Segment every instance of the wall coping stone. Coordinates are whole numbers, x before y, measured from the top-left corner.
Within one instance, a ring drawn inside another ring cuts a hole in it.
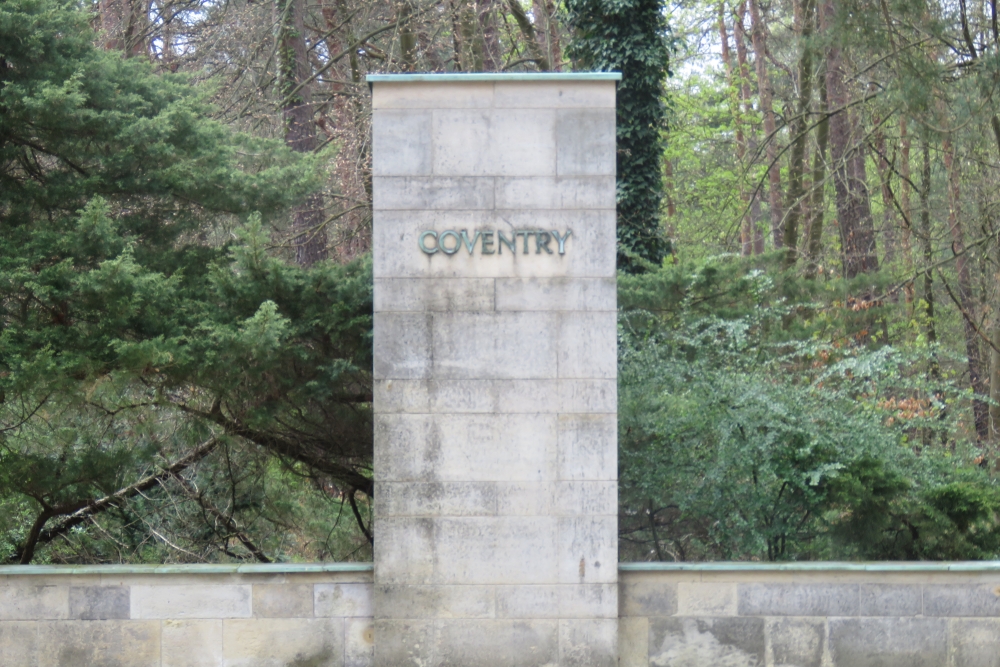
[[[257,563],[255,564],[187,564],[153,565],[14,565],[0,566],[0,576],[33,575],[91,575],[96,574],[119,575],[232,574],[273,574],[296,573],[351,572],[372,572],[373,563]]]
[[[921,562],[835,562],[816,561],[810,562],[765,563],[745,562],[647,562],[619,563],[620,572],[764,572],[915,572],[1000,572],[1000,561]]]
[[[1000,561],[922,562],[816,562],[763,563],[739,562],[636,562],[618,564],[620,572],[859,572],[1000,572]],[[37,575],[129,574],[154,575],[195,574],[266,574],[344,572],[371,572],[375,566],[371,563],[259,563],[251,564],[100,565],[0,565],[0,576]]]
[[[396,83],[459,82],[513,82],[536,81],[621,81],[622,75],[618,72],[589,72],[555,73],[436,73],[414,74],[370,74],[366,76],[366,81],[370,84],[378,82]]]

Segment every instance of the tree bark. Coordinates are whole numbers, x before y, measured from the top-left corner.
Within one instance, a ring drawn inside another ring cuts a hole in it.
[[[911,202],[911,166],[910,162],[911,140],[908,134],[908,127],[906,117],[901,117],[899,121],[900,135],[900,166],[899,170],[901,178],[900,195],[899,201],[902,223],[901,243],[904,256],[904,267],[907,276],[913,276],[912,226],[913,222]],[[904,292],[906,303],[908,307],[908,315],[912,317],[914,297],[915,292],[913,282],[907,281],[904,286]]]
[[[860,274],[878,271],[878,262],[875,253],[875,238],[864,168],[864,154],[859,144],[852,144],[852,119],[846,107],[848,100],[841,48],[834,42],[828,49],[826,59],[826,80],[829,106],[835,111],[829,120],[830,144],[839,228],[843,258],[843,275],[850,280]],[[831,0],[826,0],[824,8],[829,20],[833,17],[834,8]],[[832,27],[832,20],[827,24]]]
[[[719,2],[718,17],[722,57],[726,72],[734,126],[735,134],[735,151],[737,164],[741,171],[746,169],[746,141],[742,109],[742,77],[734,65],[729,43],[729,38],[726,23],[726,2]],[[741,206],[740,237],[741,256],[749,256],[753,253],[752,236],[753,225],[750,214],[750,196],[746,187],[745,179],[741,172],[739,187]],[[672,203],[672,199],[668,199],[668,204]]]
[[[812,186],[810,197],[807,249],[807,266],[805,274],[807,278],[814,279],[818,271],[818,260],[822,245],[822,238],[825,216],[826,161],[829,135],[828,104],[827,90],[824,79],[817,80],[820,120],[816,127],[816,150],[813,157]]]
[[[797,262],[799,222],[803,217],[806,199],[803,184],[805,173],[805,158],[812,91],[812,49],[809,41],[812,35],[813,17],[813,0],[803,0],[795,3],[798,10],[796,14],[801,22],[800,42],[802,46],[798,67],[799,91],[796,113],[789,125],[792,144],[790,156],[788,188],[786,206],[788,212],[784,222],[783,239],[785,254],[783,265],[786,269],[791,267]]]
[[[318,144],[315,124],[313,120],[314,111],[310,96],[311,86],[307,85],[295,91],[299,84],[307,80],[311,73],[304,33],[305,0],[280,0],[279,7],[281,18],[279,33],[279,57],[283,102],[282,112],[285,125],[285,142],[294,151],[305,153],[317,150]],[[324,226],[324,210],[322,196],[314,193],[294,209],[293,230],[296,260],[299,265],[308,266],[327,257],[327,235]]]
[[[540,39],[543,35],[536,30],[536,26],[532,23],[518,0],[507,0],[508,6],[519,28],[539,71],[549,71],[551,67],[544,45]]]
[[[961,307],[964,312],[962,319],[970,381],[973,390],[978,397],[987,395],[989,391],[986,386],[982,372],[982,362],[978,334],[972,320],[975,316],[976,310],[972,297],[972,283],[964,243],[964,231],[962,227],[960,200],[960,166],[956,157],[956,150],[950,138],[946,137],[943,143],[944,161],[948,177],[948,197],[949,205],[948,222],[958,279],[958,295]],[[982,443],[986,442],[989,436],[989,412],[987,403],[980,399],[973,397],[973,413],[977,438]]]
[[[781,201],[781,186],[780,167],[777,162],[778,150],[775,115],[773,109],[773,90],[766,64],[766,29],[760,9],[759,0],[749,0],[751,16],[751,34],[758,84],[760,107],[763,116],[768,170],[769,191],[768,195],[771,223],[771,233],[775,249],[781,248],[783,243],[783,222],[784,218]]]
[[[746,46],[748,41],[745,29],[745,19],[747,11],[747,0],[743,0],[737,7],[734,18],[734,42],[736,47],[738,68],[739,94],[742,107],[741,117],[747,119],[752,112],[752,92],[750,82],[750,71]],[[743,218],[741,229],[741,237],[745,234],[752,244],[751,251],[744,253],[758,255],[764,253],[764,236],[760,224],[762,219],[759,193],[744,190],[750,199],[749,214]],[[744,129],[745,147],[741,168],[746,173],[748,156],[755,155],[757,150],[756,140],[752,137],[757,128],[750,126]],[[743,189],[747,188],[744,182]]]
[[[557,10],[553,0],[532,0],[532,12],[534,19],[535,31],[538,42],[551,70],[556,71],[561,71],[561,63],[562,57],[559,30],[559,24],[556,18]]]

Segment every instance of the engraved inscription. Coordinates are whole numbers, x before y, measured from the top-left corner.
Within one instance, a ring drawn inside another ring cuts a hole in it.
[[[522,241],[520,254],[553,255],[566,255],[567,241],[572,236],[572,229],[567,229],[563,234],[556,230],[526,229],[513,231],[510,238],[501,230],[477,230],[471,234],[467,229],[442,231],[426,230],[421,232],[418,237],[418,246],[424,254],[433,255],[440,252],[446,255],[453,255],[463,248],[474,257],[478,245],[480,255],[502,255],[505,247],[510,254],[518,254],[518,239]],[[554,240],[556,249],[551,246]]]

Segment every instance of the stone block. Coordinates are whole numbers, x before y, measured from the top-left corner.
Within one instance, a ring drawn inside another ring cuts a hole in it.
[[[613,481],[566,481],[553,483],[550,487],[554,496],[551,505],[551,515],[569,517],[576,516],[617,516],[618,484]]]
[[[445,482],[450,481],[488,482],[500,477],[512,481],[541,481],[553,478],[555,469],[557,416],[553,414],[491,415],[484,414],[448,415],[385,414],[375,417],[376,442],[375,463],[378,473],[377,481]]]
[[[737,600],[736,584],[727,582],[715,583],[691,582],[677,582],[677,614],[684,616],[736,616]]]
[[[314,609],[314,586],[310,584],[255,584],[252,588],[252,609],[254,617],[267,618],[291,618],[312,617]]]
[[[515,110],[441,109],[433,111],[433,174],[443,176],[556,176],[556,112],[549,109]]]
[[[374,663],[374,652],[375,636],[373,620],[366,618],[346,618],[345,623],[345,636],[344,667],[372,667]]]
[[[595,311],[616,312],[617,296],[615,278],[508,278],[496,280],[496,311]]]
[[[418,83],[381,82],[372,89],[372,101],[373,109],[409,109],[488,108],[494,105],[494,84],[490,82],[469,82],[458,85],[451,83],[423,82]]]
[[[700,618],[680,617],[666,618],[649,618],[649,667],[764,667],[766,643],[765,636],[765,620],[761,618]]]
[[[536,517],[479,517],[434,519],[434,575],[433,582],[443,584],[533,584],[556,583],[557,543],[557,519],[540,516]],[[587,582],[602,583],[599,578],[588,576]],[[580,551],[586,554],[585,545],[581,544]]]
[[[246,618],[251,616],[252,609],[251,585],[163,585],[157,586],[137,585],[130,588],[130,602],[132,619],[232,618]]]
[[[650,580],[630,581],[619,582],[619,601],[621,617],[649,617],[672,616],[678,613],[678,584],[673,582],[649,581]]]
[[[559,315],[559,330],[556,344],[558,349],[558,378],[611,379],[617,377],[617,314],[613,312],[564,312]]]
[[[859,588],[860,607],[859,616],[916,616],[922,614],[922,593],[920,585],[892,584],[861,584]]]
[[[313,604],[315,617],[352,617],[371,618],[373,614],[373,584],[367,583],[332,583],[314,585],[314,599]]]
[[[829,647],[834,667],[941,667],[947,663],[947,621],[943,619],[917,618],[834,618],[829,620]]]
[[[806,583],[798,584],[769,583],[765,584],[738,584],[738,613],[743,616],[857,616],[859,612],[859,588],[857,584],[844,584]]]
[[[494,107],[499,108],[615,108],[615,87],[614,82],[593,81],[589,82],[541,82],[519,81],[517,82],[499,82],[495,83]]]
[[[381,482],[378,487],[379,515],[387,517],[410,516],[491,516],[497,514],[497,488],[494,482],[442,482],[428,483],[406,482]]]
[[[623,617],[618,620],[618,643],[619,667],[649,667],[649,619],[644,617]]]
[[[375,618],[415,619],[428,618],[492,618],[496,616],[496,600],[494,586],[458,585],[381,585],[374,586]]]
[[[64,619],[68,617],[69,607],[69,590],[67,586],[41,585],[27,585],[16,583],[12,585],[0,586],[0,621],[17,620],[33,620]]]
[[[161,626],[161,667],[221,667],[224,663],[222,622],[221,618],[211,620],[164,620]]]
[[[457,311],[494,311],[495,280],[490,278],[472,279],[448,278],[404,279],[383,278],[374,280],[374,312],[409,312],[429,311],[434,312]]]
[[[381,584],[405,583],[410,584],[427,584],[434,583],[434,569],[436,552],[434,520],[427,518],[382,518],[376,509],[374,531],[379,536],[374,545],[374,559],[376,571],[376,580]],[[378,482],[376,482],[376,498],[378,494]]]
[[[596,176],[551,177],[529,176],[496,177],[494,202],[497,209],[559,209],[563,210],[598,209],[614,209],[616,185],[614,175]]]
[[[395,176],[430,175],[432,171],[432,155],[433,151],[431,142],[432,112],[418,112],[411,110],[376,110],[372,125],[373,158],[372,173],[377,176]]]
[[[520,414],[555,413],[559,412],[558,396],[558,381],[550,379],[514,380],[485,380],[442,380],[434,382],[431,387],[430,411],[440,413],[473,413]]]
[[[826,629],[824,620],[794,618],[779,618],[768,621],[766,629],[775,667],[823,667],[823,657]]]
[[[559,667],[616,667],[618,663],[617,637],[617,619],[561,619],[559,623]]]
[[[950,634],[951,660],[948,667],[1000,667],[1000,619],[955,619],[950,622]]]
[[[344,624],[342,619],[228,619],[223,622],[224,667],[285,667],[289,666],[328,667],[342,667],[344,662]]]
[[[496,616],[503,618],[590,618],[617,619],[618,593],[616,584],[561,584],[559,585],[513,585],[496,587]]]
[[[617,414],[617,380],[559,380],[559,386],[560,412],[565,413]]]
[[[376,414],[397,413],[430,413],[430,380],[414,380],[388,379],[386,380],[375,380],[373,384],[373,403]]]
[[[600,414],[561,414],[558,421],[558,479],[563,480],[593,481],[602,480],[617,480],[617,420],[614,415]]]
[[[130,595],[128,587],[112,586],[71,586],[68,593],[69,605],[69,618],[85,620],[105,620],[126,619],[130,618]]]
[[[38,650],[37,661],[33,667],[157,667],[161,666],[160,625],[158,621],[116,621],[47,621],[38,624]]]
[[[927,585],[923,586],[923,615],[928,616],[975,617],[1000,617],[1000,585],[995,584],[967,585],[955,584]]]
[[[494,208],[494,177],[409,176],[373,176],[373,208],[376,212],[394,210],[488,210]],[[379,225],[379,217],[376,213],[375,226]]]
[[[456,620],[440,623],[440,667],[495,667],[500,664],[506,667],[540,667],[556,664],[559,656],[559,637],[557,620]]]
[[[616,113],[614,109],[567,109],[556,111],[557,172],[559,176],[600,175],[614,175],[616,171],[615,133]]]
[[[594,517],[558,518],[559,534],[558,555],[559,583],[615,583],[617,579],[617,516],[592,516]]]
[[[39,623],[31,621],[2,621],[0,625],[0,654],[4,667],[36,667],[39,662],[38,627]]]
[[[561,346],[557,345],[556,332],[557,315],[545,312],[467,313],[454,312],[433,314],[432,335],[433,372],[436,379],[532,379],[555,378],[557,373],[557,352]]]
[[[373,347],[374,359],[373,370],[376,379],[416,379],[428,377],[432,366],[431,334],[432,316],[420,313],[375,312],[374,317]]]
[[[434,620],[416,620],[378,619],[373,622],[374,632],[374,663],[376,667],[439,667],[442,663],[438,644],[440,640],[438,628]]]

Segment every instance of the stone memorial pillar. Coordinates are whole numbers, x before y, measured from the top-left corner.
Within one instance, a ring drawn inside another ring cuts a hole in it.
[[[615,74],[370,75],[373,92],[375,467],[375,663],[377,667],[427,667],[614,666],[617,662],[617,545],[615,119]]]

